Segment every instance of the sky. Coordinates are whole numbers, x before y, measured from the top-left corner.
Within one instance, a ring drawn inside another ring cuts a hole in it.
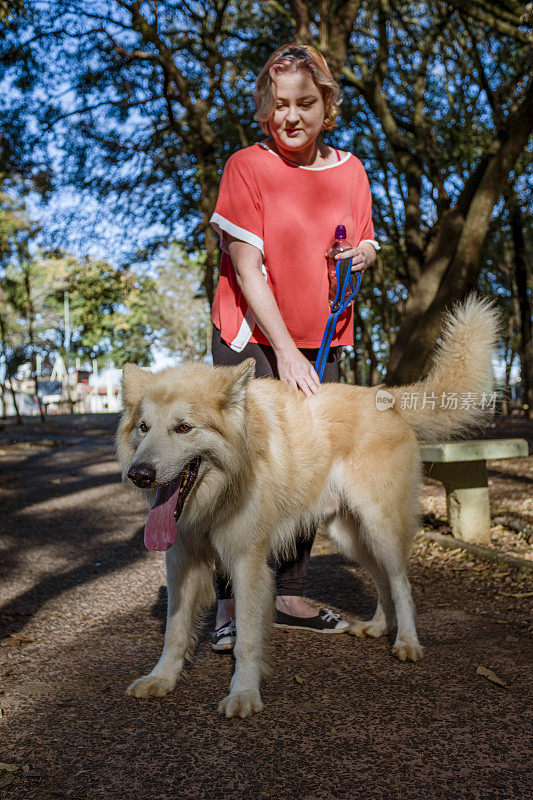
[[[86,256],[105,259],[118,266],[131,261],[132,253],[152,238],[167,233],[162,226],[125,226],[117,216],[112,200],[99,200],[89,192],[81,192],[67,186],[59,187],[45,207],[30,197],[29,204],[31,214],[43,224],[43,242],[51,246],[64,248],[79,258]],[[68,83],[60,79],[55,86],[55,94],[65,112],[73,110],[75,99]],[[170,355],[161,350],[154,350],[155,364],[161,366],[172,360]],[[52,144],[50,152],[53,162],[60,168],[62,152]],[[181,238],[187,235],[187,231],[178,225],[171,235]],[[139,272],[150,268],[149,263],[138,262],[135,267]],[[502,364],[497,367],[502,372]]]

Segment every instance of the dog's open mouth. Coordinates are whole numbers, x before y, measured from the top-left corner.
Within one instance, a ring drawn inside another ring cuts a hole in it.
[[[197,457],[188,463],[174,480],[163,486],[158,487],[155,500],[150,510],[144,533],[144,542],[147,549],[162,551],[168,550],[174,543],[177,533],[177,528],[176,524],[182,512],[186,499],[198,476],[201,459]]]

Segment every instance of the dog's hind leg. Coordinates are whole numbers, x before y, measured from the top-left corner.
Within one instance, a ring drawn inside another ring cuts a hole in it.
[[[414,616],[414,605],[412,599],[411,587],[405,569],[398,570],[393,568],[389,574],[390,585],[396,611],[398,628],[395,642],[392,649],[393,654],[403,661],[418,661],[423,655],[423,649],[418,640]]]
[[[372,555],[378,566],[385,574],[389,584],[397,621],[397,635],[392,651],[401,661],[418,661],[422,656],[423,650],[419,643],[415,625],[414,610],[410,584],[407,574],[408,542],[410,543],[416,522],[416,517],[411,517],[409,512],[404,512],[401,506],[395,508],[391,511],[380,506],[370,504],[361,512],[362,522],[361,534],[367,550]]]
[[[229,717],[246,717],[263,709],[259,688],[261,676],[267,672],[266,656],[267,644],[273,620],[273,580],[271,570],[267,567],[267,553],[253,553],[238,559],[230,570],[236,604],[236,623],[237,637],[234,652],[236,662],[235,671],[230,684],[230,692],[220,703],[218,712]]]
[[[358,508],[355,513],[361,520],[360,528],[353,524],[353,550],[352,555],[370,570],[377,585],[379,598],[378,606],[375,616],[369,623],[357,624],[352,632],[356,635],[381,635],[381,631],[385,634],[392,621],[390,598],[393,604],[397,622],[397,635],[392,651],[402,661],[417,661],[423,656],[423,649],[419,643],[415,625],[414,610],[410,585],[407,575],[407,543],[412,540],[411,530],[415,525],[416,517],[409,516],[409,512],[403,513],[401,504],[393,506],[393,513],[367,498],[365,503],[358,503]]]
[[[389,583],[386,572],[366,546],[360,532],[360,522],[350,514],[342,513],[328,523],[327,528],[328,533],[337,544],[344,555],[357,562],[369,571],[375,583],[378,597],[377,607],[373,616],[370,620],[356,620],[350,625],[349,633],[362,638],[366,636],[376,638],[386,635],[394,625],[395,621],[394,608]]]
[[[213,597],[212,576],[212,567],[207,561],[191,562],[173,546],[166,554],[167,580],[168,594],[167,619],[163,652],[157,664],[149,674],[134,681],[127,689],[128,694],[138,697],[162,696],[173,690],[183,668],[185,660],[190,654],[195,642],[195,625],[199,612],[209,604]]]

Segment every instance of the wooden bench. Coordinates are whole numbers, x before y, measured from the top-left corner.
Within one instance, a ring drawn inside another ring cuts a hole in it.
[[[525,439],[494,439],[431,443],[421,444],[421,453],[426,475],[443,483],[446,491],[447,517],[454,537],[464,541],[486,544],[490,543],[490,515],[489,496],[486,461],[528,456],[528,444]]]

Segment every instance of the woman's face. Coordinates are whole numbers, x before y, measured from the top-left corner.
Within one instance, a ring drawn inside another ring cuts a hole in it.
[[[280,73],[273,81],[275,104],[273,115],[268,121],[270,133],[279,148],[283,150],[294,151],[302,150],[312,145],[321,132],[324,119],[324,104],[321,92],[312,79],[309,73],[301,71]]]

